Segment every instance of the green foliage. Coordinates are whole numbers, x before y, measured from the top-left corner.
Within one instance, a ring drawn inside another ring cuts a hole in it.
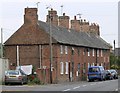
[[[33,78],[29,78],[28,85],[43,85],[45,83],[42,83],[36,76],[33,80]]]
[[[120,69],[120,57],[113,56],[115,55],[111,53],[110,58],[110,68],[113,69]]]
[[[31,82],[34,84],[40,84],[40,80],[38,78],[34,78]]]

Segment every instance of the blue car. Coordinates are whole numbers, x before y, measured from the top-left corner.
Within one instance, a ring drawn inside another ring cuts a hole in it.
[[[106,74],[105,70],[104,70],[103,66],[92,66],[88,68],[88,79],[89,83],[91,81],[97,80],[101,80],[99,81],[105,80]]]

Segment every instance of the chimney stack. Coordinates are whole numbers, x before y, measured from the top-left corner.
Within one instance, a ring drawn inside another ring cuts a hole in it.
[[[73,29],[80,32],[80,20],[77,20],[76,16],[75,15],[73,20],[71,20],[71,29]]]
[[[95,23],[92,23],[90,26],[90,33],[93,33],[99,36],[100,36],[99,25]]]
[[[64,27],[68,29],[69,29],[69,18],[70,20],[69,16],[66,16],[64,12],[63,15],[64,16],[59,16],[59,26]]]
[[[51,10],[48,11],[48,13],[46,21],[48,24],[50,20],[50,16],[51,18],[51,23],[54,25],[58,26],[58,18],[57,11],[52,9],[51,7]]]
[[[29,24],[37,24],[38,18],[37,12],[37,8],[25,8],[24,22],[25,25],[26,23]]]
[[[81,19],[80,22],[80,28],[82,32],[89,32],[90,28],[89,26],[89,22],[88,22],[84,19],[85,20]]]

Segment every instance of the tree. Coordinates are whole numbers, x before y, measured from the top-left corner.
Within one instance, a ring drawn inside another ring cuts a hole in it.
[[[120,57],[113,56],[115,55],[112,53],[110,55],[110,68],[113,69],[120,69]]]

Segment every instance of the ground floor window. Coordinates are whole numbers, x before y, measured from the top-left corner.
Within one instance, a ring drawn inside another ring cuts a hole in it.
[[[66,62],[66,70],[65,74],[68,74],[68,62]]]
[[[60,74],[64,74],[64,63],[62,62],[60,62]]]

